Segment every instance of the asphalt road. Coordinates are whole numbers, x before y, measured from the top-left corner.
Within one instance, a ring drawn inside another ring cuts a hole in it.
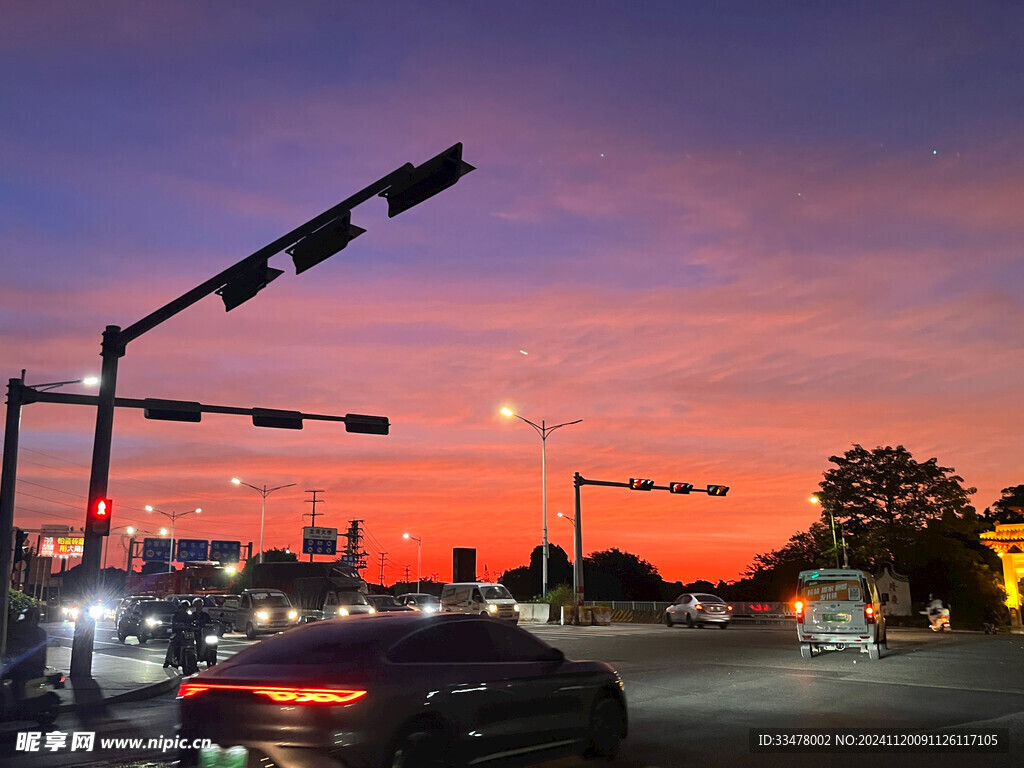
[[[630,713],[630,735],[612,768],[644,768],[796,766],[834,767],[991,766],[998,768],[1024,765],[1024,636],[959,633],[936,635],[926,630],[890,630],[890,653],[878,662],[853,651],[826,653],[807,661],[800,658],[793,627],[734,626],[725,631],[626,625],[607,627],[527,627],[573,658],[597,658],[614,664],[624,676]],[[760,734],[783,728],[809,736],[809,729],[824,729],[835,738],[851,729],[908,729],[928,732],[934,740],[948,741],[992,734],[1009,741],[1007,752],[899,752],[890,747],[874,753],[855,752],[834,742],[830,748],[809,754],[751,751],[751,729]],[[177,717],[173,693],[150,701],[110,707],[105,719],[88,723],[100,736],[173,736]],[[0,760],[10,768],[44,768],[100,762],[125,766],[141,752],[35,753],[14,752],[9,739],[0,744]],[[163,659],[164,643],[120,647],[114,652],[144,658]],[[230,634],[220,648],[223,658],[254,642]],[[56,725],[65,731],[82,728],[83,715],[63,715]],[[545,768],[577,768],[587,763],[573,758],[540,764]]]

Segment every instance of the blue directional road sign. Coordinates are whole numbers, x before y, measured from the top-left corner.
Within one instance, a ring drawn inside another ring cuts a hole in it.
[[[146,562],[167,562],[170,557],[170,540],[167,538],[150,538],[148,537],[143,539],[143,547],[142,560]]]
[[[221,541],[215,540],[210,542],[210,560],[217,561],[223,564],[234,563],[240,562],[240,557],[241,543],[238,541]]]
[[[181,562],[202,561],[208,560],[208,540],[195,540],[179,539],[177,542],[177,555],[176,560]]]
[[[320,555],[335,555],[337,546],[337,528],[316,527],[308,526],[303,528],[303,546],[302,550],[303,554]]]

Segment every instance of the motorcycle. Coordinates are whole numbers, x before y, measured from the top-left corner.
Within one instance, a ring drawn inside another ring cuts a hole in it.
[[[196,630],[198,638],[197,658],[198,662],[206,662],[207,669],[217,664],[217,650],[220,632],[218,623],[214,622],[210,622],[204,624]]]
[[[195,630],[187,629],[180,632],[180,644],[178,661],[181,668],[183,678],[199,673],[196,637]]]
[[[42,677],[28,679],[21,683],[9,677],[3,679],[0,694],[0,720],[10,721],[33,720],[42,727],[48,727],[54,723],[58,715],[60,706],[60,698],[52,689],[64,689],[65,676],[57,670],[47,666]]]
[[[950,617],[950,612],[948,608],[937,609],[920,611],[921,614],[927,616],[929,621],[931,630],[937,632],[942,631],[947,632],[951,632]]]

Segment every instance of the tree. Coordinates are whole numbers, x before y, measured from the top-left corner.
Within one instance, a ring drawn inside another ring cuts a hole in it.
[[[930,521],[939,520],[946,514],[962,515],[973,510],[968,497],[978,489],[962,487],[963,478],[953,474],[953,469],[939,466],[935,458],[918,463],[903,446],[878,448],[869,451],[856,444],[841,457],[832,455],[828,460],[838,466],[825,472],[817,497],[821,504],[823,521],[828,521],[830,513],[839,527],[851,537],[857,556],[857,566],[872,570],[886,562],[900,563],[911,547],[915,537]]]
[[[584,559],[584,582],[586,594],[590,600],[631,600],[656,601],[660,598],[662,579],[656,567],[635,555],[613,548],[608,550],[594,553]]]
[[[753,563],[746,572],[749,579],[742,582],[742,594],[751,600],[787,601],[792,598],[800,571],[818,567],[827,567],[835,564],[830,527],[826,524],[816,520],[807,531],[794,534],[782,548],[765,554],[756,555]]]
[[[1024,484],[1002,489],[1002,497],[994,503],[991,507],[986,509],[983,515],[983,519],[992,526],[997,523],[1006,524],[1017,524],[1024,523]]]

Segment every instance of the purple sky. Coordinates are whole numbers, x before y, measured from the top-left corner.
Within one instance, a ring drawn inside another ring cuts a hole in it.
[[[807,501],[833,456],[852,446],[904,445],[920,462],[935,457],[978,489],[973,503],[982,510],[1021,481],[1024,239],[1024,8],[1014,2],[946,3],[929,1],[845,4],[795,2],[59,3],[8,4],[0,30],[0,228],[5,243],[0,291],[0,355],[9,379],[25,368],[29,385],[98,373],[102,328],[129,325],[406,162],[418,164],[460,140],[475,171],[444,193],[389,221],[383,201],[369,201],[352,212],[367,233],[330,260],[297,277],[286,254],[270,260],[287,274],[231,314],[212,296],[131,343],[120,367],[117,395],[390,417],[390,437],[346,434],[340,425],[310,422],[301,432],[255,429],[246,418],[206,415],[200,425],[147,422],[137,410],[116,414],[110,482],[116,525],[161,526],[143,507],[205,510],[178,523],[181,537],[259,539],[259,495],[228,483],[233,475],[255,485],[297,485],[268,497],[267,546],[299,546],[311,488],[324,489],[320,526],[363,520],[374,581],[382,551],[389,584],[416,564],[416,548],[401,533],[423,537],[423,573],[451,578],[451,547],[476,547],[481,575],[524,564],[541,537],[540,440],[528,426],[497,414],[504,404],[537,423],[584,420],[548,438],[549,539],[572,554],[572,527],[554,514],[573,511],[572,474],[614,482],[636,477],[731,485],[726,499],[583,488],[584,552],[618,547],[651,561],[666,579],[737,579],[756,554],[780,547],[819,513]],[[23,411],[16,525],[83,524],[94,418],[90,408],[36,404]],[[123,564],[122,542],[114,536],[108,564]]]

